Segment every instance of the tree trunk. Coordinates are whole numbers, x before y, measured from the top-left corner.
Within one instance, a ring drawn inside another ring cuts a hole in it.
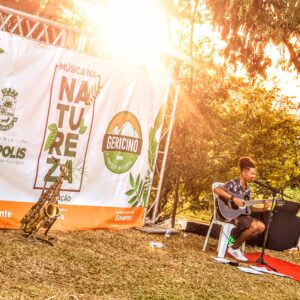
[[[291,63],[293,63],[298,73],[300,73],[300,64],[299,55],[295,50],[295,49],[292,45],[287,39],[283,39],[283,41],[286,46],[288,50],[290,55],[290,59]]]
[[[174,200],[172,212],[171,223],[171,227],[174,228],[175,226],[175,221],[177,210],[177,208],[180,196],[179,195],[180,176],[180,174],[178,174],[176,180],[175,198]]]
[[[197,0],[195,4],[193,14],[192,13],[191,26],[190,36],[189,47],[189,54],[192,61],[193,61],[193,56],[194,34],[195,22],[197,13],[198,3],[199,5],[199,0]],[[194,82],[194,69],[193,62],[190,67],[191,72],[190,76],[189,85],[189,95],[192,95],[192,91]]]

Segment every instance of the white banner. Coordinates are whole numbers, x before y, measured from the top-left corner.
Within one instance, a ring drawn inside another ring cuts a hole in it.
[[[140,224],[147,199],[149,184],[153,174],[154,161],[161,130],[164,111],[164,96],[166,92],[168,76],[162,67],[149,68],[123,64],[84,55],[63,49],[45,45],[0,32],[0,202],[0,227],[15,228],[22,217],[39,197],[46,181],[46,188],[60,175],[54,158],[67,165],[69,171],[62,185],[60,203],[65,209],[58,228],[126,227]]]

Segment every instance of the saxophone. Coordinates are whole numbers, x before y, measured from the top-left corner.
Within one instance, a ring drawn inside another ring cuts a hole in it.
[[[67,173],[67,166],[60,164],[60,174],[50,187],[45,191],[45,187],[49,176],[49,171],[46,177],[45,184],[43,188],[42,192],[37,203],[34,204],[21,220],[21,228],[25,233],[27,238],[32,237],[41,227],[46,228],[44,236],[45,240],[47,240],[47,234],[50,229],[60,214],[60,209],[58,203],[60,192],[61,187],[63,183],[64,178]],[[59,160],[55,159],[56,163],[59,163]]]

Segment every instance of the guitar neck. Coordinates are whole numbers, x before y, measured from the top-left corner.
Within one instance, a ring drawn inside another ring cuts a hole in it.
[[[245,205],[247,206],[251,206],[255,204],[263,204],[266,200],[267,202],[267,199],[263,199],[261,200],[253,200],[245,201]]]

